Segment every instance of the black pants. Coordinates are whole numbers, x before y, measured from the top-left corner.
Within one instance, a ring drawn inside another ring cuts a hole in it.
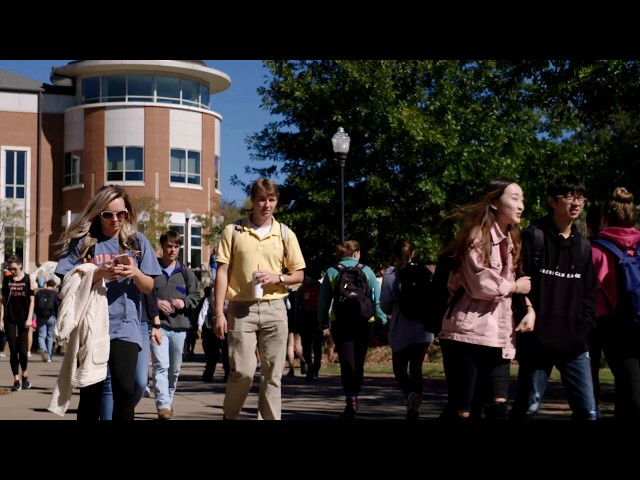
[[[351,398],[357,398],[362,386],[364,377],[364,364],[371,336],[372,328],[373,324],[363,320],[342,319],[332,322],[331,330],[340,362],[341,378],[343,389],[346,397]]]
[[[113,407],[112,420],[133,420],[135,405],[134,393],[135,389],[135,376],[139,347],[136,343],[115,339],[110,342],[110,353],[108,362],[112,385],[113,399]],[[80,388],[80,400],[78,408],[77,419],[85,421],[96,421],[100,419],[104,381]]]
[[[406,398],[411,392],[421,394],[423,386],[422,367],[429,343],[414,343],[398,351],[392,353],[392,361],[394,376]]]
[[[304,360],[309,368],[312,368],[312,374],[317,374],[321,368],[322,354],[322,345],[324,337],[319,325],[317,312],[313,312],[309,315],[307,311],[302,314],[302,320],[298,322],[298,325],[301,337],[301,342]]]
[[[608,315],[599,318],[598,321],[601,326],[601,335],[604,354],[608,365],[614,377],[615,394],[614,420],[636,421],[640,420],[640,326],[630,320],[622,320]]]
[[[212,329],[203,327],[202,332],[202,343],[206,361],[205,366],[205,374],[213,376],[218,360],[221,358],[225,378],[227,378],[230,370],[228,344],[226,336],[224,340],[222,340],[215,335]]]
[[[508,399],[509,391],[509,380],[510,360],[502,358],[502,349],[450,340],[441,339],[440,343],[443,356],[443,363],[448,391],[448,400],[447,409],[450,413],[462,411],[471,412],[472,417],[478,418],[484,405],[485,412],[501,419],[507,419],[507,403],[499,404],[500,408],[499,415],[496,408],[486,408],[494,405],[496,398]]]
[[[27,369],[28,365],[28,337],[29,329],[22,323],[17,324],[5,321],[4,325],[10,352],[10,365],[13,375],[15,376],[19,375],[19,369],[20,367],[24,373]]]

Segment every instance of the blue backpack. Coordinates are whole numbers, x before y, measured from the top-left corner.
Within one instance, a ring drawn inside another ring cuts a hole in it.
[[[622,319],[633,319],[636,323],[640,324],[640,243],[633,249],[628,250],[624,252],[611,242],[605,239],[597,238],[593,242],[601,245],[613,253],[619,259],[619,273],[617,278],[618,286],[618,303],[615,308]]]

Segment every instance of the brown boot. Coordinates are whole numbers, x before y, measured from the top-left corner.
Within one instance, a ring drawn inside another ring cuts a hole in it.
[[[170,419],[172,414],[171,409],[167,408],[163,408],[158,411],[158,419],[161,420],[168,420]]]

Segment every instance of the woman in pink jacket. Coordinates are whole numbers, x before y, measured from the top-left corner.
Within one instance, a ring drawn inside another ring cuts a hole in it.
[[[595,240],[592,244],[592,259],[598,283],[598,301],[596,311],[596,319],[605,357],[614,376],[615,388],[615,396],[614,419],[626,421],[640,420],[640,325],[635,321],[630,301],[620,294],[624,288],[619,285],[618,258],[606,247]],[[637,221],[636,208],[633,195],[622,187],[618,187],[608,201],[603,205],[601,214],[602,228],[597,237],[612,243],[623,252],[629,251],[635,257],[640,237],[640,231],[635,228]]]
[[[461,286],[465,291],[451,311],[451,315],[443,319],[442,330],[439,334],[448,391],[448,404],[440,418],[463,420],[480,417],[482,406],[488,420],[507,419],[510,362],[515,356],[515,331],[532,331],[536,316],[527,298],[528,312],[516,328],[511,306],[512,294],[517,293],[528,294],[532,285],[528,276],[515,277],[520,263],[520,236],[518,227],[524,208],[522,188],[511,179],[500,178],[490,181],[480,199],[455,209],[451,218],[463,218],[464,222],[453,241],[445,250],[453,256],[453,265],[448,284],[451,299]]]

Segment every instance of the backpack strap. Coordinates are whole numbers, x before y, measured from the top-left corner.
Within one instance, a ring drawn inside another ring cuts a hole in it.
[[[542,229],[532,224],[531,229],[533,236],[533,261],[536,268],[539,269],[540,265],[540,260],[542,257],[544,250],[544,235]]]
[[[280,222],[279,221],[281,233],[281,239],[283,243],[283,269],[284,267],[284,261],[287,257],[288,253],[288,245],[289,239],[288,230],[288,226]],[[242,227],[243,219],[239,219],[234,222],[234,227],[232,232],[231,251],[233,255],[234,244],[235,246],[235,239],[240,232],[244,232],[246,227]]]
[[[593,239],[593,243],[596,243],[601,245],[609,250],[620,260],[623,258],[624,254],[615,244],[605,239],[599,238],[595,238],[597,239]]]

